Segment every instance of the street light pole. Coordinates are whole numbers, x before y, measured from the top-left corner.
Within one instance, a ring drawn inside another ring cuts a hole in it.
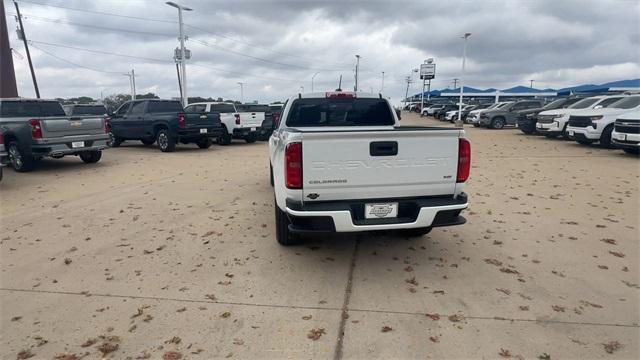
[[[132,73],[125,73],[122,75],[130,77],[129,78],[131,95],[131,99],[134,100],[136,99],[135,88],[135,74],[133,70],[133,68],[131,72]]]
[[[533,84],[535,80],[531,79],[533,80],[530,80],[530,88],[533,88]]]
[[[422,117],[422,110],[424,107],[424,101],[425,83],[426,78],[425,80],[421,70],[420,76],[422,79],[423,80],[421,96],[421,104],[420,111]],[[426,64],[428,60],[424,60],[424,64]]]
[[[458,119],[456,122],[456,127],[463,127],[462,118],[462,103],[463,99],[464,77],[465,73],[466,57],[467,41],[471,34],[472,33],[465,33],[462,37],[464,40],[463,50],[462,73],[460,80],[460,95],[459,104]]]
[[[359,67],[360,55],[355,55],[357,60],[355,72],[355,84],[354,91],[358,92],[358,75]]]
[[[165,3],[178,9],[179,26],[180,48],[181,57],[180,59],[182,80],[181,83],[182,103],[184,108],[188,105],[187,86],[186,66],[185,43],[184,29],[183,22],[182,11],[192,11],[192,9],[178,4],[174,2],[170,1]]]
[[[315,91],[314,90],[314,80],[315,76],[319,74],[321,72],[317,72],[312,76],[311,81],[311,92]]]
[[[244,103],[243,96],[243,87],[244,83],[242,82],[238,82],[236,83],[240,85],[241,101],[239,102]]]

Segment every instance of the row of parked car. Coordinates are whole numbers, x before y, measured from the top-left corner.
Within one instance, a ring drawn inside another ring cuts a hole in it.
[[[248,143],[268,139],[279,120],[282,104],[261,105],[218,102],[193,103],[184,108],[178,100],[145,99],[129,101],[110,114],[103,105],[62,105],[56,100],[13,98],[2,98],[0,102],[0,180],[3,166],[10,165],[18,172],[26,172],[32,170],[38,160],[46,157],[57,158],[72,155],[78,156],[86,163],[96,163],[102,158],[102,151],[110,147],[117,147],[126,141],[137,140],[148,146],[155,143],[162,152],[174,151],[178,143],[186,144],[193,143],[204,149],[208,148],[215,142],[221,145],[229,145],[233,139],[242,139]]]
[[[619,148],[630,154],[640,154],[640,94],[632,93],[621,93],[593,96],[580,95],[561,98],[546,104],[541,99],[501,102],[491,104],[463,105],[462,120],[477,127],[500,129],[506,126],[516,126],[526,134],[541,134],[550,138],[560,137],[577,141],[580,145],[597,143],[604,148]],[[458,104],[435,104],[422,109],[422,114],[433,116],[441,120],[454,121],[458,116]]]

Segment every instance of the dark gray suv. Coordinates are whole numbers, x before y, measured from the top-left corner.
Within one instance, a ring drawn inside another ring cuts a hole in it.
[[[496,129],[501,129],[507,125],[515,125],[518,119],[519,111],[537,108],[541,108],[544,104],[544,101],[540,100],[523,100],[508,104],[502,107],[489,110],[482,112],[479,121],[480,126]]]

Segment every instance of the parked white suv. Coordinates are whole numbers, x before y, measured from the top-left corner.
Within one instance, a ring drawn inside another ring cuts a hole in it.
[[[227,145],[231,143],[232,139],[243,139],[248,143],[252,143],[256,141],[258,137],[258,133],[262,124],[265,119],[265,113],[251,110],[248,105],[238,105],[227,102],[201,102],[189,104],[185,109],[185,112],[192,113],[215,113],[219,114],[223,130],[217,141],[219,145]]]
[[[628,153],[637,155],[640,154],[640,111],[634,111],[636,112],[627,113],[619,116],[614,123],[614,129],[612,133],[612,142],[614,146],[623,150]]]
[[[605,108],[616,102],[627,95],[618,95],[608,96],[604,95],[602,96],[596,96],[583,99],[565,108],[544,111],[538,114],[537,118],[536,127],[538,132],[550,138],[554,138],[561,135],[566,138],[568,138],[566,131],[569,117],[574,113],[589,109]]]
[[[351,232],[385,230],[401,230],[407,236],[418,236],[428,233],[432,227],[458,225],[466,221],[459,213],[467,207],[467,195],[462,191],[469,174],[471,150],[469,141],[464,138],[464,131],[458,128],[401,126],[391,106],[381,95],[336,91],[337,92],[302,94],[289,99],[282,113],[282,121],[269,140],[271,179],[275,194],[276,239],[281,245],[289,245],[297,242],[299,234],[317,232]]]
[[[567,133],[569,137],[582,144],[590,144],[594,142],[599,142],[602,147],[610,148],[612,145],[612,134],[615,120],[621,115],[635,111],[640,110],[640,95],[631,95],[609,105],[609,107],[582,111],[574,113],[570,116],[567,128]]]

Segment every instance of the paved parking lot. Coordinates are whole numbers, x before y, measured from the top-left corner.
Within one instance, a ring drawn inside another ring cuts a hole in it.
[[[272,190],[269,185],[267,143],[237,144],[201,150],[193,145],[179,147],[175,153],[163,153],[134,142],[106,151],[101,162],[91,167],[74,158],[43,161],[34,173],[17,174],[8,169],[0,186],[1,222],[1,290],[2,358],[52,358],[60,353],[91,358],[211,358],[539,358],[563,359],[608,358],[633,359],[639,358],[639,189],[640,161],[622,152],[582,146],[575,143],[523,135],[513,128],[500,131],[468,128],[473,150],[472,174],[467,189],[471,203],[464,226],[437,229],[416,240],[376,234],[317,237],[300,246],[285,248],[275,242]],[[445,124],[404,114],[403,124]]]

